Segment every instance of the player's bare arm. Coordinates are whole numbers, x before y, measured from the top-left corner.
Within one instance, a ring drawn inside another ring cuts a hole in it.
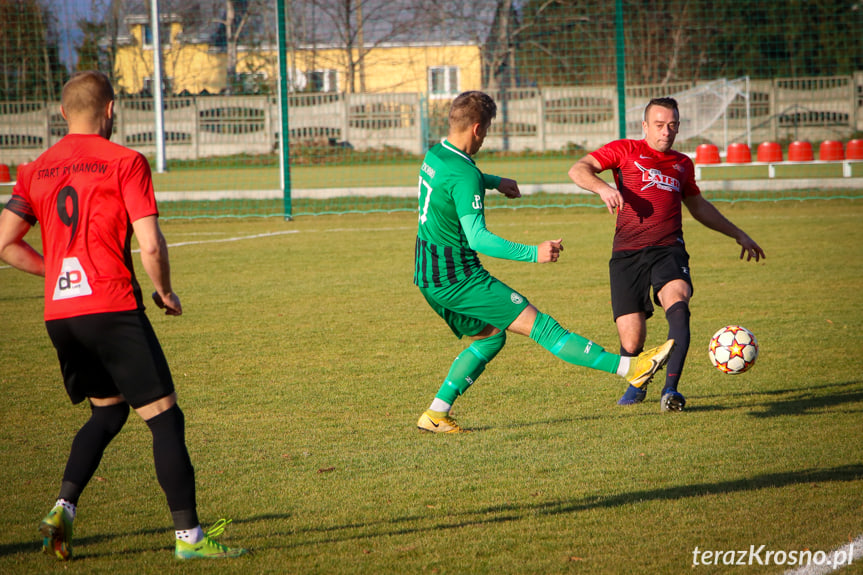
[[[498,191],[508,198],[512,199],[522,197],[516,181],[512,179],[506,178],[501,178],[501,181],[498,187]]]
[[[45,269],[43,256],[34,249],[23,239],[31,226],[22,218],[10,210],[4,209],[0,211],[0,259],[19,270],[39,276],[45,277]]]
[[[741,247],[741,260],[745,256],[748,262],[753,259],[757,262],[766,257],[763,249],[742,230],[725,217],[713,204],[700,195],[684,197],[684,202],[693,217],[702,224],[709,228],[724,234],[736,240]]]
[[[165,309],[167,315],[182,315],[182,307],[178,296],[172,291],[167,244],[159,226],[157,216],[153,215],[136,220],[133,224],[134,231],[140,247],[141,259],[145,271],[153,283],[159,298],[154,298],[157,304],[161,301],[160,307]]]
[[[561,239],[545,241],[537,246],[537,263],[550,263],[558,261],[560,253],[563,249],[562,238]]]
[[[584,189],[598,194],[611,214],[615,214],[616,210],[624,205],[623,198],[619,191],[600,178],[598,174],[603,171],[601,165],[592,155],[588,154],[583,157],[570,168],[568,174],[575,184]]]

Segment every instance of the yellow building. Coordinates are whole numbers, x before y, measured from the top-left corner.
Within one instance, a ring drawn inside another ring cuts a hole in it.
[[[287,50],[289,86],[295,92],[423,93],[430,98],[449,98],[462,91],[481,88],[481,50],[477,42],[438,42],[382,43],[365,47],[362,58],[358,49],[353,49],[349,58],[346,50],[337,46],[298,46]],[[172,94],[223,93],[228,86],[227,71],[228,56],[226,50],[194,36],[184,34],[183,24],[179,15],[163,15],[162,60],[165,89]],[[153,63],[153,46],[148,15],[130,15],[125,20],[129,33],[118,39],[114,70],[118,92],[132,94],[152,91]],[[267,85],[274,90],[278,73],[278,51],[272,44],[253,49],[238,45],[236,67],[238,78],[252,92],[255,86]]]

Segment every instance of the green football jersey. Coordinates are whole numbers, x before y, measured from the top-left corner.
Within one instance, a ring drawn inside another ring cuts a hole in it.
[[[477,253],[471,247],[459,220],[463,215],[484,214],[485,185],[483,175],[471,157],[444,140],[428,151],[422,164],[419,177],[418,203],[419,213],[416,246],[414,283],[421,287],[441,287],[448,286],[463,280],[482,268]]]

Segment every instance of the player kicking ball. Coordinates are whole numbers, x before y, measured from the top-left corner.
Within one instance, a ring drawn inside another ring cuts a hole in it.
[[[664,366],[674,346],[673,339],[631,358],[610,353],[590,340],[561,327],[555,319],[539,311],[522,295],[488,273],[479,260],[478,253],[503,259],[539,263],[557,262],[563,247],[561,239],[547,241],[535,246],[516,243],[501,238],[487,229],[484,214],[485,189],[497,189],[510,199],[521,196],[516,181],[482,173],[471,157],[480,150],[496,111],[496,105],[490,96],[477,90],[460,94],[453,102],[449,114],[449,131],[447,137],[428,152],[420,169],[418,231],[416,240],[414,281],[430,306],[447,324],[458,338],[467,337],[474,341],[456,358],[432,403],[419,419],[417,425],[420,430],[437,433],[465,432],[450,415],[451,406],[476,380],[505,345],[507,331],[529,337],[559,358],[572,364],[619,375],[635,387],[643,387]]]

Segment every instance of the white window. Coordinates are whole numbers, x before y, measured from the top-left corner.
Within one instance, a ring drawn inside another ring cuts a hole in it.
[[[288,91],[293,92],[303,91],[306,87],[307,83],[307,77],[304,72],[294,68],[287,68]]]
[[[309,90],[313,92],[338,92],[337,73],[335,69],[326,69],[324,70],[316,70],[307,72],[307,79]]]
[[[153,49],[153,32],[149,23],[141,25],[142,40],[143,48],[146,49]],[[163,24],[160,30],[160,42],[162,46],[167,46],[171,45],[170,30]]]
[[[459,94],[459,71],[458,67],[452,66],[436,66],[428,68],[428,79],[429,93],[431,97],[450,97]]]
[[[143,90],[151,95],[154,94],[154,82],[152,76],[144,77],[143,84]],[[164,77],[162,82],[162,86],[163,94],[171,94],[173,85],[173,77]]]

